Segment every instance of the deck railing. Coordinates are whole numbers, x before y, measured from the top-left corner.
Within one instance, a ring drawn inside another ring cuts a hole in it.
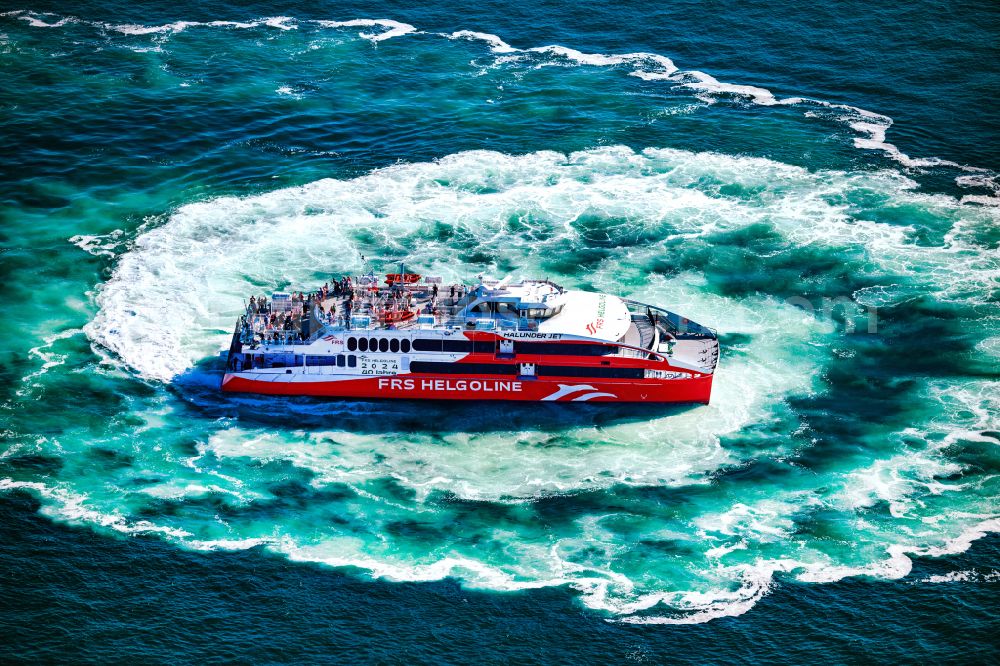
[[[241,343],[252,345],[262,344],[267,346],[274,345],[284,346],[307,345],[315,341],[328,325],[329,317],[319,311],[317,302],[302,303],[302,310],[309,308],[310,316],[301,318],[296,326],[289,328],[266,328],[271,312],[269,305],[263,310],[252,308],[248,305],[238,324],[240,333],[239,338]],[[302,335],[307,328],[309,335]],[[301,309],[293,307],[292,312]],[[343,316],[339,316],[339,320],[343,322]]]
[[[663,324],[667,331],[675,335],[682,336],[708,337],[717,338],[717,330],[697,323],[665,309],[625,298],[621,299],[629,306],[631,312],[638,314],[645,312],[655,313],[659,322]]]

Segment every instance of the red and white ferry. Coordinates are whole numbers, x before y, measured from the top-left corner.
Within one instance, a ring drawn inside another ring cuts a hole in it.
[[[276,293],[269,299],[253,300],[238,322],[228,355],[222,390],[263,394],[361,398],[591,402],[708,403],[720,349],[715,331],[667,310],[606,294],[568,290],[546,280],[481,280],[475,285],[442,285],[441,280],[402,271],[378,280],[374,275],[342,280],[309,295]]]

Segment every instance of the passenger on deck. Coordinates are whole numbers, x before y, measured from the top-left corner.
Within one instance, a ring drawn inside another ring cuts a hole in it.
[[[252,294],[249,300],[249,309],[251,313],[256,313],[257,311],[257,305],[255,297]]]

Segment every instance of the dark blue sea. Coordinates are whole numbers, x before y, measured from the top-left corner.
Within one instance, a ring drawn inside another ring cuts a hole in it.
[[[984,2],[510,3],[145,3],[36,1],[0,9],[0,662],[752,663],[995,663],[1000,661],[1000,50],[1000,4]],[[402,260],[424,274],[467,282],[479,275],[536,277],[661,305],[719,330],[722,349],[710,405],[668,408],[265,399],[219,393],[219,356],[248,295],[315,288],[332,277]]]

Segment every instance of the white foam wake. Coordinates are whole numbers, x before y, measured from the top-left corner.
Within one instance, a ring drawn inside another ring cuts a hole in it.
[[[320,25],[326,27],[377,27],[388,28],[388,30],[379,33],[359,32],[359,37],[376,43],[411,33],[416,31],[415,27],[409,24],[387,19],[357,19],[346,21],[315,21]]]
[[[388,28],[383,32],[374,33],[360,32],[359,37],[375,42],[382,41],[417,31],[414,26],[389,19],[357,19],[345,21],[317,20],[300,20],[286,16],[275,16],[246,21],[218,20],[208,21],[176,21],[160,25],[124,24],[83,20],[75,17],[60,17],[52,23],[46,22],[46,18],[56,16],[50,13],[40,13],[20,10],[0,14],[24,21],[33,27],[46,28],[62,27],[74,23],[86,24],[126,35],[140,36],[176,34],[191,28],[204,27],[220,27],[244,29],[266,27],[287,31],[297,29],[299,23],[311,24],[329,28],[356,27],[375,27]]]
[[[780,98],[768,89],[752,85],[723,82],[703,71],[679,69],[668,56],[643,52],[619,54],[586,53],[560,44],[517,49],[495,34],[460,29],[450,33],[435,33],[447,38],[485,42],[492,53],[502,56],[500,62],[510,62],[512,54],[550,56],[558,61],[597,67],[629,66],[633,68],[630,75],[649,81],[666,81],[679,87],[698,91],[702,99],[713,103],[716,96],[734,97],[761,106],[816,106],[842,112],[836,118],[858,134],[853,143],[858,149],[878,151],[909,169],[946,167],[978,175],[974,177],[958,176],[957,183],[964,187],[985,187],[989,194],[970,194],[963,198],[964,203],[1000,205],[1000,175],[984,169],[938,158],[918,158],[909,156],[886,138],[894,121],[887,116],[858,107],[798,96]],[[385,28],[380,32],[359,32],[358,37],[376,43],[410,34],[422,33],[413,25],[389,19],[303,20],[282,16],[263,18],[251,21],[181,21],[155,26],[84,21],[74,17],[56,17],[51,14],[21,10],[0,14],[22,20],[34,27],[45,28],[64,27],[73,23],[85,23],[129,35],[167,35],[180,32],[192,27],[212,27],[245,28],[268,27],[284,30],[296,29],[299,24],[311,24],[332,29],[363,27]]]
[[[329,536],[318,542],[279,533],[262,536],[207,536],[203,526],[194,527],[195,531],[132,519],[115,510],[101,510],[89,496],[57,485],[0,478],[0,491],[20,490],[30,492],[43,501],[42,513],[64,522],[89,525],[128,535],[154,534],[193,550],[242,550],[261,547],[294,561],[318,563],[333,567],[364,570],[369,576],[399,582],[428,582],[455,576],[469,587],[499,591],[518,591],[566,585],[577,590],[586,607],[610,614],[615,621],[631,624],[696,624],[744,614],[770,591],[778,575],[793,576],[802,582],[827,583],[861,575],[893,580],[909,576],[912,566],[911,556],[931,557],[964,552],[974,540],[1000,530],[1000,521],[993,519],[972,526],[940,548],[897,544],[886,547],[887,558],[856,567],[786,557],[722,566],[702,571],[711,587],[650,592],[633,579],[604,566],[577,563],[560,553],[561,541],[547,548],[519,546],[525,564],[501,566],[456,553],[415,559],[402,553],[373,553],[369,544],[349,535]],[[969,570],[930,576],[914,583],[996,582],[1000,573]],[[585,538],[586,548],[601,548],[607,545]]]
[[[997,174],[993,174],[987,170],[938,158],[912,158],[888,141],[886,136],[894,121],[890,117],[858,107],[798,96],[779,98],[770,90],[757,86],[724,82],[702,71],[679,69],[671,59],[663,55],[640,52],[611,55],[583,52],[560,45],[553,45],[523,49],[515,48],[496,35],[464,30],[444,35],[451,39],[479,40],[485,42],[493,53],[507,55],[515,53],[535,53],[550,54],[583,65],[604,67],[608,66],[629,65],[635,67],[630,75],[649,81],[669,81],[684,87],[710,95],[723,95],[745,99],[762,106],[816,106],[843,111],[849,115],[839,118],[860,135],[853,144],[860,149],[879,151],[908,168],[950,167],[973,173],[986,174],[975,181],[966,176],[956,179],[961,186],[982,186],[988,183],[994,196],[970,195],[962,200],[966,202],[999,205]]]
[[[17,390],[16,394],[21,397],[26,396],[31,388],[35,386],[35,380],[45,374],[52,368],[64,364],[68,355],[52,352],[52,347],[57,343],[83,333],[83,329],[73,328],[45,337],[42,344],[30,349],[28,354],[41,360],[42,364],[40,368],[21,377],[22,387]]]
[[[287,17],[269,17],[247,22],[222,20],[206,21],[177,21],[160,25],[126,24],[84,20],[76,17],[59,17],[52,23],[47,23],[46,19],[50,20],[56,15],[45,12],[34,12],[19,10],[4,13],[0,15],[13,17],[26,22],[32,27],[47,28],[63,27],[72,24],[83,24],[123,34],[136,36],[159,35],[178,33],[193,27],[228,27],[245,29],[264,26],[287,30],[295,29],[294,19]]]
[[[436,510],[432,498],[444,493],[468,502],[516,505],[556,495],[631,487],[674,488],[706,483],[713,471],[743,462],[720,440],[781,415],[784,398],[820,390],[814,382],[831,358],[829,324],[766,295],[733,299],[708,293],[700,275],[682,272],[664,278],[646,269],[681,246],[765,224],[792,246],[863,254],[871,279],[920,284],[923,296],[988,303],[998,267],[969,237],[997,223],[997,210],[963,207],[953,197],[925,195],[898,173],[813,172],[771,160],[660,149],[609,147],[565,155],[548,151],[517,156],[481,151],[454,154],[435,162],[397,165],[349,180],[330,179],[250,197],[217,199],[181,207],[161,226],[141,234],[98,295],[99,313],[86,332],[144,376],[166,381],[224,343],[242,295],[265,287],[309,288],[325,266],[335,275],[359,266],[359,255],[400,254],[451,281],[481,271],[483,259],[466,257],[470,247],[493,262],[536,275],[550,258],[591,248],[586,219],[601,218],[600,238],[616,248],[588,272],[597,288],[616,291],[620,280],[641,284],[640,299],[668,304],[727,333],[744,333],[752,342],[723,359],[712,406],[659,419],[573,430],[570,449],[551,445],[546,431],[358,434],[333,430],[292,433],[228,426],[203,437],[190,469],[284,463],[308,471],[315,487],[349,487],[369,510],[361,511],[372,532],[382,535],[387,514],[404,521]],[[923,399],[940,406],[942,426],[898,433],[901,441],[927,440],[920,453],[895,453],[807,480],[804,488],[784,483],[763,497],[727,498],[676,523],[658,522],[657,532],[704,550],[703,573],[688,586],[672,586],[673,569],[655,574],[611,565],[624,543],[601,525],[616,516],[585,516],[570,534],[544,546],[528,534],[505,539],[502,559],[433,549],[406,555],[383,543],[337,533],[314,541],[292,534],[263,537],[251,527],[218,535],[202,532],[179,541],[194,548],[266,547],[291,558],[359,568],[392,580],[426,580],[455,575],[472,586],[501,590],[571,584],[585,604],[632,623],[688,623],[744,613],[768,592],[776,576],[792,576],[804,582],[830,582],[851,576],[904,577],[912,567],[911,557],[958,552],[998,525],[988,502],[964,501],[977,515],[960,517],[928,502],[958,492],[940,479],[962,471],[944,457],[955,440],[996,425],[989,386],[930,384]],[[832,554],[824,541],[796,535],[796,516],[819,509],[853,517],[882,502],[889,506],[889,526],[858,526],[858,547]],[[851,203],[874,194],[895,206],[924,210],[952,223],[953,229],[939,246],[914,245],[911,228],[859,218]],[[180,479],[146,491],[165,498],[207,493],[218,483]],[[882,306],[908,298],[909,290],[890,284],[859,295]],[[377,492],[384,478],[408,490],[413,504]]]
[[[0,478],[0,491],[18,490],[29,491],[47,502],[42,512],[70,523],[94,525],[125,534],[157,534],[180,539],[191,536],[187,531],[157,525],[147,520],[133,520],[117,512],[105,513],[88,505],[87,496],[64,487],[53,486],[37,482],[18,481],[8,478]]]
[[[955,582],[966,583],[970,582],[977,583],[989,583],[1000,582],[1000,571],[981,572],[976,570],[960,570],[941,575],[931,575],[918,582],[935,584],[940,583],[951,583]]]

